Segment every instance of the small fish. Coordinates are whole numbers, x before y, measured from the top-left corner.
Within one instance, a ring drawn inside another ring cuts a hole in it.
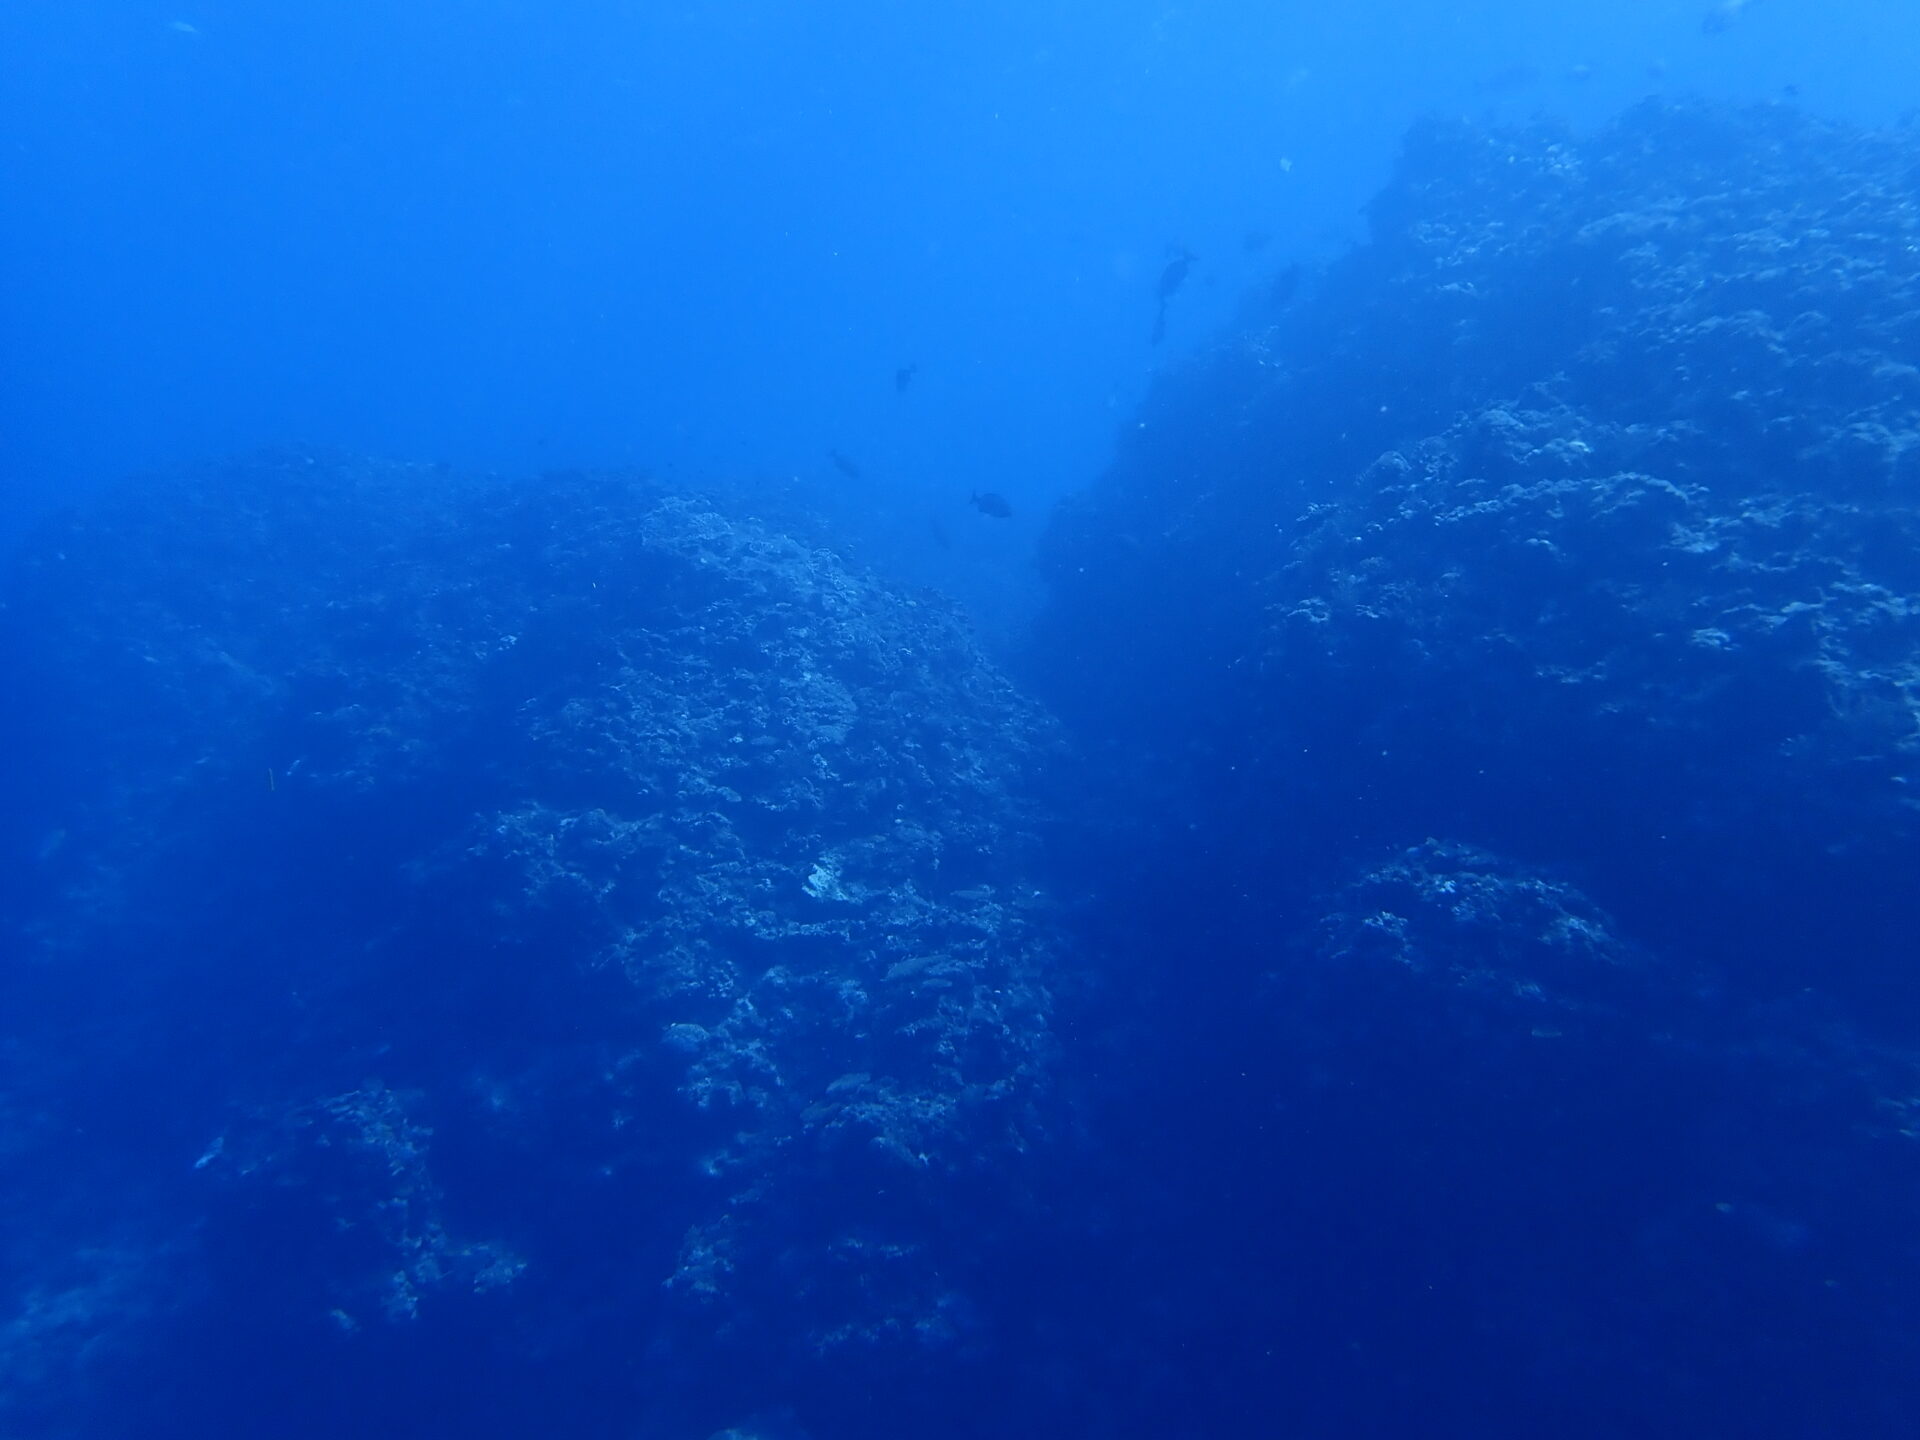
[[[1003,496],[995,492],[973,492],[970,497],[970,502],[985,515],[1002,519],[1011,518],[1013,513],[1011,505]]]
[[[1475,93],[1483,95],[1509,94],[1532,87],[1541,79],[1541,73],[1537,67],[1526,63],[1517,63],[1488,74],[1473,82],[1472,87]]]
[[[1750,8],[1755,0],[1719,0],[1703,19],[1702,28],[1708,34],[1724,32]]]
[[[1182,247],[1170,249],[1171,258],[1164,267],[1158,282],[1156,295],[1157,303],[1156,317],[1149,343],[1158,345],[1164,339],[1167,303],[1184,284],[1197,257]]]
[[[830,449],[827,454],[831,462],[838,471],[849,479],[858,480],[863,479],[863,472],[860,466],[836,449]]]
[[[896,393],[903,393],[908,389],[917,373],[919,368],[917,362],[897,368],[894,375]]]
[[[1303,273],[1303,267],[1298,261],[1288,266],[1275,277],[1268,287],[1267,303],[1276,310],[1285,308],[1293,299],[1298,290]]]
[[[1178,249],[1164,267],[1157,285],[1157,299],[1163,303],[1172,297],[1182,287],[1197,257],[1182,247]]]

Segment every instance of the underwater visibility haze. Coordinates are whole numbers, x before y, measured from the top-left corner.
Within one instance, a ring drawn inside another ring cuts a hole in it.
[[[924,1437],[1907,1437],[1920,1410],[1920,98],[1920,15],[1896,0],[1358,4],[419,0],[408,5],[18,0],[0,14],[0,674],[0,1434],[27,1440],[385,1437],[834,1440]]]

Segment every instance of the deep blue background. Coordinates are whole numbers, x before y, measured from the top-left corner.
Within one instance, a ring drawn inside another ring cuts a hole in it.
[[[1014,607],[1026,544],[1046,502],[1087,480],[1155,370],[1220,326],[1249,282],[1294,257],[1321,257],[1353,236],[1405,125],[1419,113],[1553,112],[1590,124],[1648,92],[1798,96],[1821,113],[1884,121],[1911,103],[1920,18],[1898,0],[1756,0],[1720,34],[1702,30],[1708,0],[1472,3],[1060,0],[625,3],[621,0],[336,0],[320,6],[225,0],[15,0],[0,12],[0,451],[5,521],[124,472],[292,441],[521,473],[557,465],[637,464],[695,479],[837,485],[880,558],[966,594],[987,620]],[[1202,257],[1159,350],[1148,345],[1154,284],[1170,244]],[[974,488],[1014,498],[1012,526],[981,526],[963,504]],[[864,477],[851,485],[828,464],[829,447],[854,458]],[[892,376],[905,363],[922,367],[903,397]]]
[[[518,473],[568,465],[640,465],[689,482],[797,488],[886,569],[953,589],[1001,637],[1030,604],[1029,546],[1052,501],[1088,482],[1157,373],[1222,330],[1246,289],[1294,259],[1324,258],[1355,237],[1407,124],[1423,112],[1567,116],[1588,127],[1649,92],[1792,98],[1816,113],[1886,122],[1915,102],[1920,18],[1903,0],[1757,0],[1722,33],[1703,31],[1707,0],[1148,4],[1127,0],[644,4],[597,0],[337,0],[323,4],[12,0],[0,21],[0,534],[125,474],[289,441]],[[1179,1040],[1205,1033],[1214,1052],[1189,1072],[1177,1053],[1104,1057],[1130,1141],[1069,1178],[1093,1198],[1139,1183],[1174,1247],[1119,1232],[995,1279],[1003,1312],[1100,1315],[1105,1289],[1166,1297],[1155,1335],[1184,1337],[1141,1434],[1211,1433],[1264,1415],[1261,1405],[1324,1377],[1329,1417],[1383,1381],[1338,1328],[1446,1327],[1450,1301],[1538,1283],[1537,1324],[1579,1337],[1548,1279],[1471,1268],[1430,1285],[1433,1312],[1375,1304],[1415,1293],[1421,1249],[1381,1254],[1372,1276],[1314,1271],[1313,1224],[1364,1232],[1404,1197],[1359,1212],[1268,1215],[1265,1198],[1310,1162],[1362,1178],[1381,1143],[1357,1128],[1293,1136],[1277,1156],[1242,1143],[1267,1102],[1216,1084],[1268,1052],[1238,972],[1190,984],[1191,965],[1150,996]],[[1580,1350],[1565,1345],[1566,1375],[1478,1374],[1443,1352],[1423,1378],[1464,1414],[1487,1392],[1547,1425],[1606,1399],[1579,1391]],[[1271,1296],[1236,1297],[1237,1274],[1190,1276],[1185,1238],[1218,1230],[1235,1266],[1286,1271],[1333,1306],[1276,1328]],[[1550,1219],[1621,1229],[1673,1167],[1598,1163]],[[1172,245],[1201,257],[1159,347],[1150,344],[1155,282]],[[227,1395],[229,1406],[309,1405],[329,1379],[292,1363],[266,1375],[295,1394]],[[1038,1337],[1094,1375],[1131,1364],[1092,1324],[1075,1341]],[[1840,1392],[1874,1332],[1859,1321],[1816,1357]],[[1466,1255],[1523,1258],[1503,1215],[1487,1215]],[[1710,1387],[1674,1427],[1709,1434],[1730,1397]],[[970,490],[1004,492],[1016,515],[1000,525],[966,508]],[[605,1397],[563,1390],[541,1409],[559,1425]],[[1783,1254],[1803,1244],[1790,1215],[1753,1222]],[[1258,953],[1258,936],[1191,932],[1193,947]],[[1694,1236],[1633,1238],[1657,1263],[1689,1253]],[[98,1114],[134,1129],[143,1119],[119,1092],[97,1095]],[[1191,847],[1195,871],[1219,871],[1235,836]],[[622,1337],[594,1337],[591,1356],[618,1378]],[[466,1363],[459,1334],[406,1361]],[[203,1348],[224,1366],[234,1337],[215,1332]],[[1818,1419],[1792,1416],[1780,1433],[1813,1435]],[[1230,1388],[1264,1372],[1269,1393]],[[467,1396],[476,1424],[495,1398]]]

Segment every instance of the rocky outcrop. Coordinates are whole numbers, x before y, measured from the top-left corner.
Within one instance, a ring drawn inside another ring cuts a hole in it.
[[[1170,379],[1111,472],[1055,521],[1046,556],[1055,598],[1041,641],[1045,673],[1077,676],[1047,692],[1059,706],[1131,735],[1176,810],[1222,802],[1203,827],[1260,827],[1249,811],[1339,816],[1353,858],[1437,833],[1584,870],[1602,897],[1631,919],[1758,936],[1785,932],[1885,951],[1916,917],[1888,898],[1920,854],[1920,475],[1911,458],[1920,439],[1920,216],[1911,136],[1859,134],[1773,107],[1742,112],[1649,103],[1594,138],[1434,124],[1411,136],[1394,182],[1373,207],[1374,238],[1329,271],[1316,293]],[[1781,988],[1821,979],[1920,1017],[1920,976],[1811,954],[1754,960],[1747,974]]]
[[[1595,136],[1434,123],[1412,135],[1363,246],[1156,388],[1106,474],[1053,518],[1042,556],[1051,588],[1030,671],[1083,747],[1099,809],[1078,875],[1100,944],[1149,1000],[1109,1016],[1134,1084],[1118,1111],[1159,1117],[1153,1193],[1111,1221],[1152,1310],[1113,1367],[1144,1425],[1230,1429],[1258,1406],[1311,1433],[1902,1433],[1912,1351],[1920,980],[1910,939],[1920,925],[1920,429],[1920,138],[1831,127],[1788,110],[1646,104]],[[1206,1354],[1204,1379],[1154,1357]]]
[[[509,487],[368,462],[291,454],[158,481],[63,523],[28,555],[5,594],[5,660],[28,702],[11,722],[36,764],[8,839],[27,868],[12,939],[48,1006],[65,996],[74,1018],[65,1034],[19,1036],[8,1058],[43,1076],[60,1052],[150,1120],[130,1150],[92,1158],[173,1265],[211,1277],[197,1311],[258,1334],[315,1332],[300,1363],[400,1327],[499,1328],[506,1370],[557,1347],[537,1334],[599,1324],[620,1333],[627,1367],[586,1365],[599,1384],[656,1355],[656,1403],[686,1402],[693,1353],[733,1345],[762,1377],[726,1396],[742,1407],[786,1365],[883,1346],[918,1364],[988,1323],[966,1289],[1000,1222],[954,1228],[946,1206],[1018,1207],[1024,1149],[1047,1132],[1048,952],[1029,848],[1032,773],[1054,743],[1043,720],[978,655],[960,618],[938,598],[899,596],[745,517],[625,480],[574,476]]]

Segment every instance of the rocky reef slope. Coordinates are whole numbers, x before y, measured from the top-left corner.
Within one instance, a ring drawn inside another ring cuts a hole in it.
[[[1887,906],[1920,851],[1920,151],[1910,134],[1866,135],[1774,107],[1738,112],[1648,103],[1593,139],[1435,123],[1410,136],[1396,178],[1372,208],[1373,236],[1292,307],[1262,318],[1162,385],[1109,474],[1056,517],[1045,554],[1054,597],[1041,647],[1055,702],[1151,754],[1159,788],[1208,805],[1232,789],[1254,805],[1322,816],[1364,846],[1446,834],[1555,863],[1577,863],[1610,906],[1763,935],[1800,931],[1810,950],[1777,984],[1848,980],[1811,943],[1839,924],[1847,945],[1881,944],[1905,931]],[[1874,995],[1920,1018],[1920,978],[1910,966],[1854,966],[1851,979],[1890,987]]]
[[[724,1389],[707,1429],[842,1361],[905,1368],[952,1359],[990,1323],[966,1282],[1019,1202],[1025,1149],[1046,1133],[1047,957],[1022,796],[1050,733],[975,651],[963,623],[938,599],[899,596],[747,518],[624,480],[566,476],[515,486],[465,481],[427,469],[298,454],[267,457],[133,488],[47,532],[8,580],[0,646],[16,695],[9,747],[27,757],[9,796],[9,1014],[35,1023],[8,1036],[9,1158],[36,1186],[11,1192],[15,1316],[0,1342],[18,1374],[12,1433],[74,1414],[75,1395],[172,1397],[190,1434],[196,1391],[226,1394],[232,1434],[263,1425],[286,1394],[358,1429],[368,1403],[507,1424],[630,1426],[647,1414],[698,1433],[705,1386]],[[990,1218],[970,1229],[945,1218],[973,1205]]]
[[[1173,1426],[1200,1412],[1224,1427],[1259,1393],[1310,1433],[1900,1433],[1920,1331],[1911,1213],[1920,1196],[1920,965],[1920,136],[1834,127],[1780,106],[1741,111],[1647,103],[1595,136],[1434,122],[1411,135],[1364,244],[1161,382],[1105,475],[1055,515],[1044,548],[1051,600],[1033,650],[1035,684],[1075,730],[1108,806],[1077,881],[1105,948],[1134,957],[1154,1018],[1113,1007],[1109,1034],[1141,1079],[1117,1110],[1187,1117],[1161,1168],[1182,1175],[1136,1213],[1131,1267],[1166,1307],[1134,1356],[1204,1349],[1230,1383],[1162,1372],[1141,1404]]]

